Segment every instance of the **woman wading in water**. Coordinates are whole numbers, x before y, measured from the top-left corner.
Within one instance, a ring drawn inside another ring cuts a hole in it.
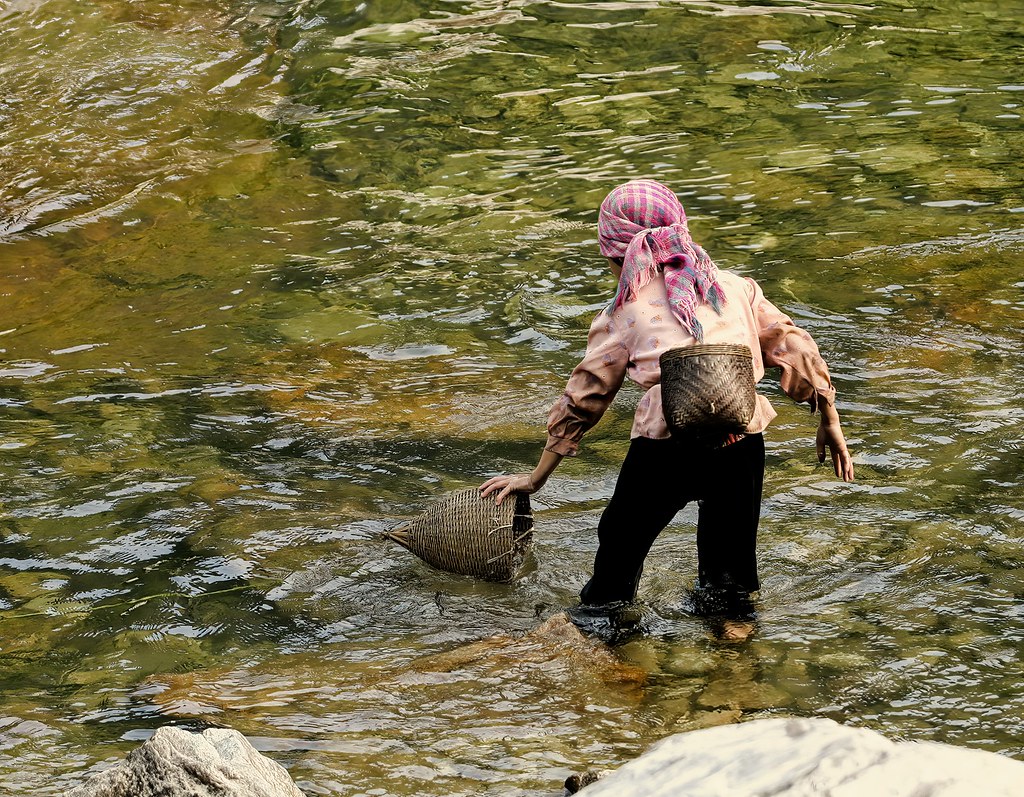
[[[537,466],[529,473],[493,477],[480,486],[482,496],[494,495],[499,503],[513,492],[534,493],[542,488],[563,457],[576,455],[581,438],[603,415],[627,376],[646,390],[636,409],[629,447],[610,501],[601,518],[593,574],[580,594],[583,605],[634,601],[645,559],[657,536],[689,501],[699,501],[697,533],[698,567],[696,595],[716,596],[704,605],[737,606],[760,588],[755,551],[765,463],[764,430],[776,414],[767,398],[757,394],[753,417],[742,434],[734,434],[716,448],[697,447],[671,435],[662,411],[660,355],[667,350],[701,343],[747,345],[753,355],[754,382],[763,378],[766,367],[780,367],[782,390],[797,402],[807,402],[820,419],[815,442],[820,463],[829,452],[836,475],[851,482],[855,474],[841,426],[828,368],[812,338],[766,298],[756,281],[719,269],[689,235],[684,209],[671,189],[652,180],[637,180],[615,187],[601,204],[598,225],[600,247],[619,283],[614,299],[591,324],[586,354],[569,379],[564,394],[549,412],[547,441]]]

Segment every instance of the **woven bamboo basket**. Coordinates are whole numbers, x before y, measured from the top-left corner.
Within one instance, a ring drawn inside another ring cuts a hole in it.
[[[719,443],[729,434],[744,432],[757,408],[752,355],[748,346],[727,344],[705,344],[667,350],[660,356],[663,412],[672,435],[689,441],[712,445]]]
[[[529,498],[527,494],[513,494],[496,506],[493,496],[481,498],[479,491],[471,488],[448,493],[427,509],[419,518],[404,526],[386,533],[385,537],[401,545],[434,567],[449,572],[471,576],[485,580],[503,582],[511,581],[516,577],[531,548],[534,524]]]

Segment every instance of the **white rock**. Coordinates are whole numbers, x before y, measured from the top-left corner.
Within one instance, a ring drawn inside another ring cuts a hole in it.
[[[847,727],[827,719],[766,719],[679,734],[665,739],[648,752],[581,792],[588,797],[852,797],[1016,797],[1024,794],[1024,763],[992,753],[931,742],[894,742],[871,730]]]
[[[122,764],[99,773],[80,786],[67,793],[66,797],[303,797],[284,768],[255,750],[241,733],[227,729],[209,729],[200,734],[173,727],[162,727],[144,744],[129,754]]]

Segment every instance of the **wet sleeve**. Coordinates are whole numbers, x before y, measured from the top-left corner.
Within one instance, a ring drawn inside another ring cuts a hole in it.
[[[810,333],[795,325],[790,317],[766,299],[760,286],[753,280],[748,278],[748,288],[761,350],[766,367],[777,367],[781,369],[781,386],[784,392],[796,402],[806,402],[810,404],[812,412],[823,402],[828,405],[834,404],[835,394],[827,365]]]
[[[598,422],[612,402],[624,380],[629,359],[627,348],[612,317],[603,312],[594,320],[589,333],[587,350],[583,359],[572,372],[562,396],[550,409],[547,428],[548,434],[546,450],[566,456],[576,456],[580,438]]]

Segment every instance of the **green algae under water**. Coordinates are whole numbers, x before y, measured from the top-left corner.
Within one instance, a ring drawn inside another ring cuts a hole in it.
[[[264,2],[7,0],[0,7],[0,554],[0,794],[50,795],[125,754],[161,724],[234,726],[286,768],[309,795],[550,795],[570,770],[619,765],[668,733],[763,715],[825,716],[904,738],[940,740],[1024,757],[1022,503],[1024,163],[1019,25],[1024,2],[647,2]],[[813,332],[833,370],[859,481],[843,486],[813,458],[813,421],[768,379],[764,387],[781,414],[768,432],[769,466],[760,543],[763,589],[756,634],[745,644],[722,644],[686,608],[695,562],[691,511],[683,512],[655,545],[641,589],[648,632],[601,660],[518,638],[574,599],[590,569],[597,519],[624,454],[635,392],[629,389],[536,499],[536,562],[513,586],[486,585],[436,573],[378,536],[437,495],[534,462],[547,412],[582,349],[589,320],[613,289],[595,246],[595,206],[618,180],[656,175],[681,193],[696,237],[721,265],[760,280],[767,294]]]

